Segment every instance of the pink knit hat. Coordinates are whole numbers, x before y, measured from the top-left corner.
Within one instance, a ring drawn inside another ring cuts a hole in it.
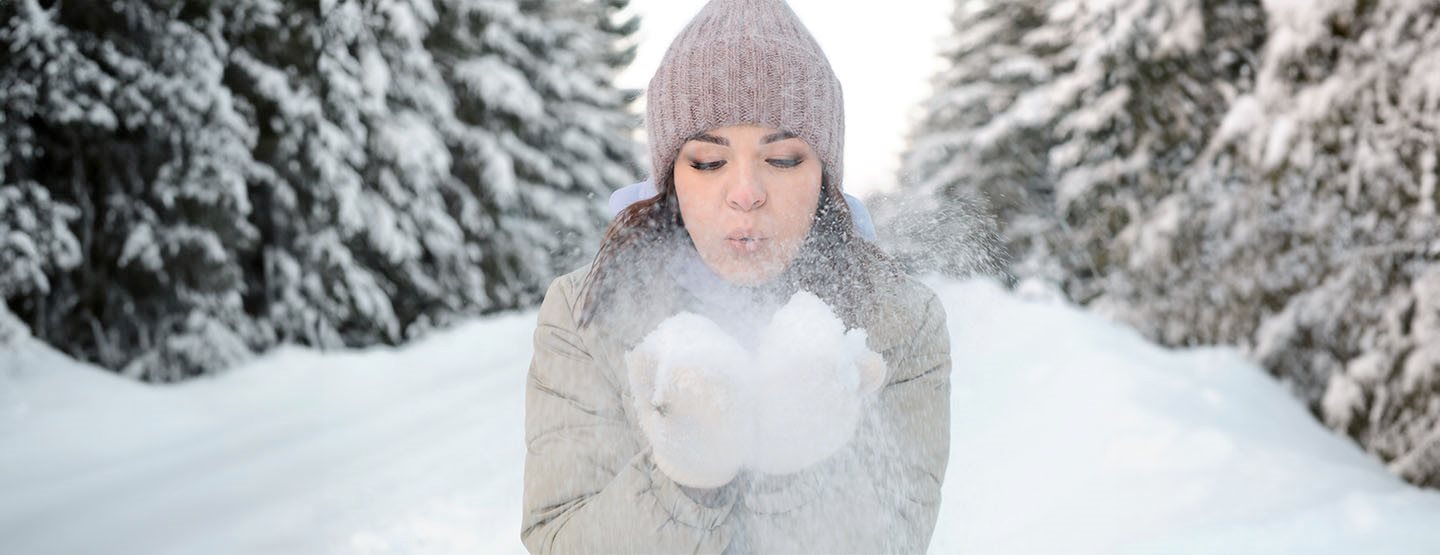
[[[711,0],[676,37],[648,86],[646,123],[652,162],[652,175],[657,177],[670,173],[683,142],[708,129],[740,124],[758,124],[792,132],[816,151],[833,186],[842,186],[844,118],[841,86],[819,45],[784,0]]]

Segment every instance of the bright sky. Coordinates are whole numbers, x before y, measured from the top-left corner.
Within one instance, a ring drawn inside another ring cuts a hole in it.
[[[822,46],[843,87],[846,113],[845,191],[860,196],[893,188],[906,133],[918,114],[918,104],[930,95],[929,80],[941,64],[938,54],[941,39],[950,31],[949,18],[953,0],[909,0],[885,2],[818,0],[790,0],[790,5]],[[643,18],[636,37],[640,44],[636,61],[618,78],[621,87],[644,89],[673,38],[704,4],[705,0],[632,0],[630,9]],[[635,106],[643,113],[644,96]]]

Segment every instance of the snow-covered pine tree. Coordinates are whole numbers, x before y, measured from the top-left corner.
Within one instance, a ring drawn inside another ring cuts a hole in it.
[[[265,296],[257,298],[280,338],[325,347],[397,342],[465,315],[517,307],[537,300],[548,277],[576,262],[561,250],[596,242],[567,236],[595,237],[605,224],[596,196],[631,180],[635,147],[629,136],[634,124],[610,81],[614,70],[605,55],[619,39],[605,27],[607,13],[588,2],[549,2],[526,6],[511,0],[415,2],[377,0],[327,3],[312,10],[285,10],[282,4],[261,1],[238,4],[226,18],[235,62],[232,85],[253,107],[263,126],[256,155],[271,172],[256,191],[265,250],[256,255],[264,272]],[[579,100],[546,91],[543,84],[568,81],[583,84]],[[489,202],[489,198],[524,198],[511,204]],[[563,187],[578,180],[589,188]]]
[[[1195,259],[1195,271],[1186,277],[1195,285],[1163,303],[1153,296],[1140,299],[1139,318],[1185,333],[1167,340],[1237,342],[1284,381],[1331,427],[1352,437],[1412,482],[1440,488],[1440,227],[1437,160],[1440,156],[1440,5],[1392,0],[1326,3],[1274,0],[1266,2],[1271,24],[1255,91],[1234,101],[1221,132],[1189,181],[1187,204],[1201,216],[1185,220],[1180,232],[1201,241],[1165,241],[1176,259]],[[1202,303],[1209,307],[1203,315],[1177,307]],[[1158,282],[1172,276],[1148,276]]]
[[[225,6],[218,19],[224,22],[232,67],[227,80],[260,125],[255,157],[266,170],[252,186],[263,247],[250,255],[259,271],[250,301],[257,315],[268,320],[279,341],[294,341],[322,348],[397,343],[441,320],[491,307],[480,286],[479,253],[466,243],[449,205],[463,200],[440,127],[447,121],[453,100],[423,43],[436,15],[419,4],[397,1],[335,2],[295,10],[283,3],[262,0]]]
[[[49,314],[45,304],[52,301],[51,276],[62,271],[73,269],[81,260],[79,243],[67,225],[79,215],[73,206],[52,200],[47,189],[32,181],[11,184],[0,177],[0,347],[21,336],[29,334],[28,327],[8,309],[8,302],[31,302],[41,305],[36,313]],[[0,142],[0,168],[4,168],[6,158],[29,155],[25,152],[13,151]],[[23,122],[13,122],[17,129],[0,132],[0,137],[17,137],[29,131]],[[14,120],[0,120],[0,126],[8,124]]]
[[[602,56],[613,74],[618,74],[628,67],[635,59],[639,45],[633,40],[633,36],[639,29],[641,20],[639,16],[625,11],[630,4],[630,0],[593,0],[580,5],[587,6],[591,19],[581,19],[599,29],[607,35],[607,39],[610,44],[609,51]],[[626,102],[632,101],[644,92],[638,89],[622,90],[627,95]]]
[[[1001,112],[955,127],[962,138],[990,130],[986,145],[1038,128],[1050,134],[1042,140],[1010,143],[1034,145],[1037,151],[1003,154],[1021,160],[1044,160],[1046,177],[1037,188],[1015,183],[1015,190],[1044,190],[1045,180],[1054,184],[1054,200],[1034,215],[1040,226],[1005,224],[1023,260],[1016,272],[1056,279],[1071,297],[1133,325],[1168,345],[1238,344],[1279,377],[1331,427],[1350,435],[1410,481],[1434,486],[1440,483],[1440,337],[1440,220],[1435,213],[1440,152],[1440,10],[1430,4],[1395,1],[1317,3],[1277,0],[1220,2],[1185,0],[1056,0],[1046,3],[1045,22],[1012,43],[1045,45],[1048,37],[1063,37],[1063,50],[1042,50],[1046,71]],[[942,124],[915,141],[949,141]],[[963,159],[968,154],[946,154],[937,159]]]
[[[1265,37],[1263,12],[1256,0],[1195,1],[1191,0],[1104,1],[1074,0],[1056,3],[1051,13],[1073,42],[1057,57],[1061,64],[1052,85],[1025,93],[1045,110],[1055,109],[1051,131],[1058,142],[1048,153],[1054,187],[1053,210],[1055,226],[1046,231],[1047,251],[1060,263],[1064,289],[1071,298],[1107,311],[1133,303],[1137,297],[1163,297],[1172,282],[1144,284],[1129,276],[1150,271],[1150,265],[1170,263],[1165,251],[1154,246],[1155,234],[1169,232],[1187,212],[1178,198],[1185,189],[1182,180],[1217,129],[1232,98],[1252,88],[1257,52]]]
[[[251,337],[241,301],[244,274],[235,252],[256,240],[245,187],[251,168],[248,144],[254,135],[220,83],[224,67],[214,43],[200,30],[175,23],[171,9],[144,2],[121,3],[69,1],[46,7],[36,0],[21,0],[1,6],[0,50],[7,52],[0,69],[7,150],[5,188],[22,188],[36,210],[48,203],[76,208],[71,224],[83,263],[76,264],[59,254],[48,267],[50,286],[9,301],[37,335],[83,358],[152,378],[169,379],[231,364],[248,354]],[[32,239],[68,241],[61,232],[36,234]]]
[[[578,262],[577,251],[594,243],[605,223],[599,195],[633,179],[638,150],[630,138],[636,120],[624,110],[629,98],[609,81],[628,57],[619,42],[635,25],[612,18],[625,2],[484,0],[430,3],[397,0],[331,1],[300,5],[272,0],[171,4],[26,1],[0,6],[8,57],[0,81],[6,102],[0,126],[7,154],[1,187],[32,200],[46,198],[23,189],[31,181],[55,200],[55,214],[65,214],[86,263],[66,267],[64,257],[49,257],[48,282],[71,288],[40,308],[43,295],[8,298],[11,307],[47,340],[76,356],[154,380],[170,380],[220,369],[278,341],[323,347],[394,344],[465,315],[519,306],[537,299],[546,279]]]
[[[1135,223],[1148,217],[1177,187],[1177,179],[1200,152],[1253,63],[1264,29],[1259,5],[1253,0],[1200,3],[1186,0],[1029,0],[1018,2],[960,0],[954,10],[955,37],[944,53],[951,65],[934,80],[935,92],[914,135],[902,170],[903,196],[922,198],[939,208],[977,196],[987,200],[1017,261],[1014,270],[1020,275],[1043,276],[1062,284],[1070,295],[1085,302],[1110,289],[1100,282],[1118,274],[1111,266],[1125,262],[1125,252],[1143,240]]]
[[[456,96],[456,124],[448,129],[455,151],[456,172],[470,188],[478,204],[460,219],[468,236],[485,252],[486,294],[503,308],[538,300],[549,276],[574,268],[591,254],[608,219],[601,202],[609,192],[636,179],[639,149],[629,136],[639,120],[625,111],[632,96],[610,84],[626,55],[615,42],[634,29],[634,24],[611,24],[624,2],[466,2],[449,0],[438,3],[442,22],[429,39],[437,61]]]
[[[1044,154],[1052,141],[1045,128],[1001,116],[1012,112],[1022,93],[1049,81],[1053,72],[1051,58],[1063,45],[1057,37],[1036,33],[1044,23],[1048,2],[1044,0],[957,0],[950,21],[957,31],[947,38],[941,54],[949,65],[932,79],[933,95],[923,104],[920,120],[910,134],[899,177],[901,193],[874,200],[873,211],[884,242],[893,254],[913,267],[955,274],[992,273],[967,250],[956,252],[946,246],[999,243],[999,238],[980,239],[1003,233],[1012,252],[1028,252],[1038,210],[1033,205],[1048,205],[1051,194]],[[997,264],[1003,256],[995,251],[991,257]]]
[[[34,131],[23,114],[34,111],[35,93],[31,84],[0,80],[0,348],[10,345],[20,337],[29,335],[29,328],[9,308],[9,302],[23,302],[29,296],[34,302],[45,303],[51,295],[51,276],[59,271],[71,269],[80,262],[80,244],[67,225],[78,216],[79,211],[71,205],[52,199],[48,189],[33,181],[6,175],[6,171],[15,172],[35,157]],[[13,22],[0,28],[0,45],[11,44],[17,25]],[[0,8],[0,15],[9,21],[23,13],[14,5],[7,9]]]

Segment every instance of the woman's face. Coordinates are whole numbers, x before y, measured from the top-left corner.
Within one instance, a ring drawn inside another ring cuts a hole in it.
[[[808,144],[789,133],[763,126],[741,125],[713,129],[687,141],[681,148],[674,169],[676,192],[684,224],[705,264],[726,280],[743,285],[755,285],[771,280],[785,270],[799,249],[811,227],[819,200],[822,170],[818,156]]]

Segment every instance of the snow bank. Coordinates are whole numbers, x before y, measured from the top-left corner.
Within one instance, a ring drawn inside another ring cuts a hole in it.
[[[534,312],[475,321],[405,349],[325,354],[286,348],[217,378],[164,387],[141,386],[82,365],[32,343],[0,355],[0,553],[523,553],[518,534],[523,455],[523,394]],[[1168,351],[1151,346],[1131,331],[1053,300],[1026,300],[983,282],[934,282],[948,310],[954,355],[952,456],[933,553],[1434,553],[1440,550],[1440,494],[1409,487],[1344,439],[1327,432],[1269,377],[1230,350]]]
[[[162,387],[143,386],[71,361],[36,345],[0,354],[0,511],[0,553],[32,554],[65,553],[159,554],[164,553],[523,553],[518,537],[523,441],[523,387],[536,315],[528,313],[470,323],[400,351],[386,349],[326,354],[289,347],[218,377]]]
[[[1026,302],[986,283],[935,283],[947,307],[954,354],[952,449],[938,532],[931,548],[934,553],[1440,553],[1440,494],[1410,487],[1346,439],[1327,431],[1271,377],[1230,349],[1165,350],[1149,344],[1135,332],[1055,301]]]

